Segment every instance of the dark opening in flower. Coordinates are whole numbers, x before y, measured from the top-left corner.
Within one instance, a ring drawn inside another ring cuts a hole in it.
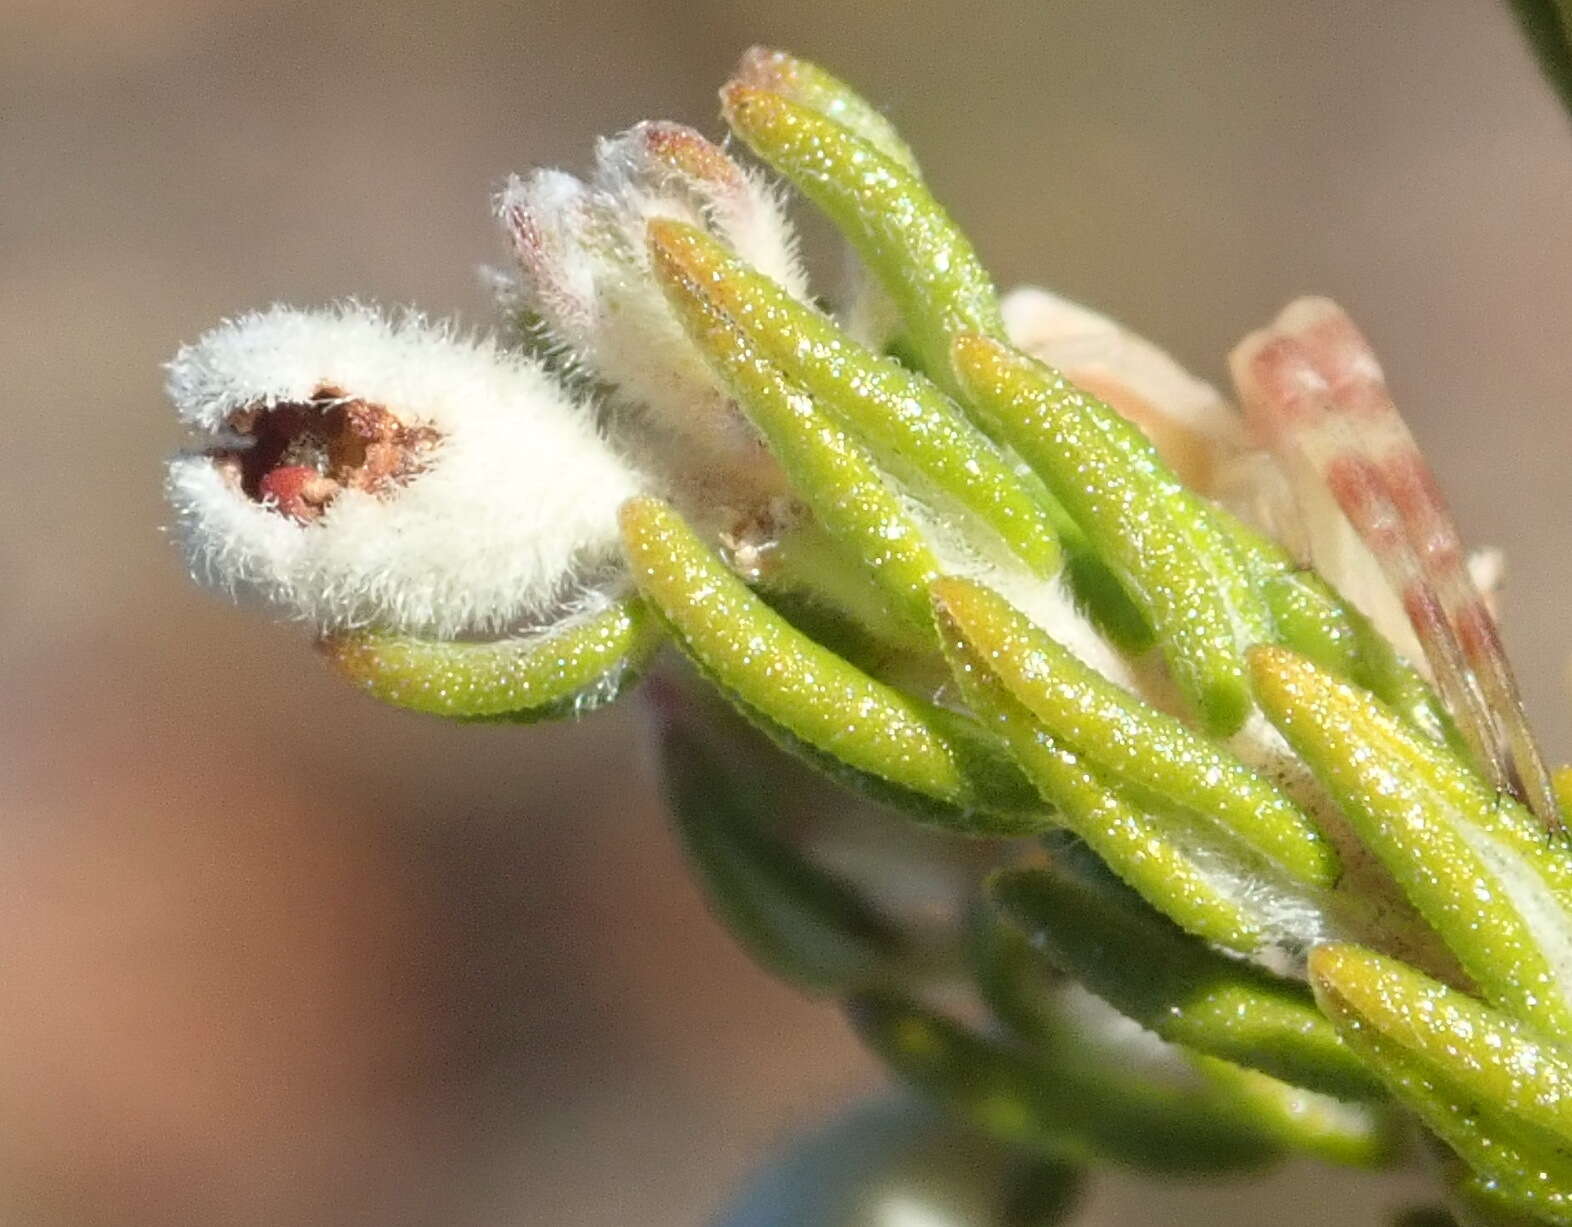
[[[345,488],[380,493],[407,482],[425,467],[426,457],[442,435],[429,426],[407,424],[383,406],[350,398],[340,389],[325,384],[315,390],[312,401],[243,408],[229,415],[228,426],[253,441],[243,449],[215,449],[209,453],[249,497],[301,522],[315,522]]]

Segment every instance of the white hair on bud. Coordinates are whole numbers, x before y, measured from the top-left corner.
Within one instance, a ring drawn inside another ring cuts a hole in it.
[[[193,573],[218,588],[252,592],[322,629],[378,628],[439,637],[491,633],[532,625],[588,600],[593,586],[614,583],[618,565],[617,508],[642,487],[638,475],[599,437],[589,408],[568,396],[536,362],[410,315],[392,321],[370,308],[352,303],[324,311],[277,307],[223,324],[180,351],[169,365],[168,391],[180,417],[213,451],[183,453],[170,464],[166,487]],[[404,473],[375,489],[341,488],[308,520],[287,514],[274,499],[244,490],[223,452],[246,446],[245,419],[285,405],[319,414],[352,402],[374,406],[427,440]]]
[[[761,177],[739,165],[692,129],[669,123],[645,123],[597,144],[595,171],[588,185],[561,171],[543,170],[509,180],[496,202],[497,214],[511,237],[522,270],[518,296],[569,365],[611,385],[618,402],[642,411],[646,444],[662,469],[678,471],[683,487],[696,482],[724,502],[736,495],[750,503],[780,493],[785,482],[761,441],[689,340],[652,274],[645,232],[651,219],[675,219],[707,230],[799,299],[808,300],[807,282],[780,199]]]

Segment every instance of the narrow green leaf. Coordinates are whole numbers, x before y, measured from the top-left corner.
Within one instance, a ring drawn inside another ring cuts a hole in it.
[[[1353,1103],[1287,1083],[1235,1063],[1199,1054],[1192,1059],[1197,1071],[1222,1092],[1240,1115],[1286,1148],[1343,1166],[1378,1168],[1390,1165],[1401,1151],[1401,1135],[1396,1114],[1369,1103]]]
[[[1241,952],[1252,952],[1267,941],[1256,904],[1263,892],[1253,879],[1266,876],[1267,867],[1236,842],[1212,837],[1205,868],[1194,859],[1208,842],[1194,819],[1151,813],[1103,782],[1076,753],[1055,740],[1007,690],[945,614],[937,619],[945,652],[969,709],[1002,740],[1062,824],[1085,840],[1116,874],[1191,932]],[[1226,881],[1219,881],[1219,863],[1232,866]]]
[[[945,634],[963,639],[1053,739],[1080,756],[1097,774],[1120,786],[1149,812],[1173,806],[1224,828],[1295,879],[1313,886],[1330,886],[1339,875],[1335,854],[1311,822],[1278,787],[1174,718],[1159,712],[1091,669],[987,587],[969,580],[946,577],[933,586],[940,615],[954,624]]]
[[[915,156],[886,117],[843,82],[816,64],[795,57],[784,51],[755,46],[744,54],[733,79],[746,85],[773,93],[795,104],[816,112],[842,126],[915,175],[920,172]]]
[[[945,828],[971,834],[1017,834],[1039,829],[1047,822],[1030,788],[969,721],[878,682],[793,628],[726,568],[673,509],[656,499],[638,498],[623,505],[624,544],[635,579],[648,602],[662,614],[683,650],[740,708],[785,747],[887,801]]]
[[[686,851],[713,909],[742,945],[764,968],[810,992],[842,994],[880,982],[906,951],[897,926],[844,879],[816,865],[771,826],[756,792],[745,787],[719,755],[689,725],[680,696],[668,695],[658,705],[662,777],[668,804]]]
[[[1273,638],[1271,615],[1231,542],[1214,528],[1211,509],[1181,484],[1137,427],[1051,369],[986,337],[962,336],[954,347],[954,364],[966,398],[1037,473],[1083,531],[1153,627],[1171,673],[1210,731],[1225,736],[1239,727],[1252,707],[1242,653],[1251,644]]]
[[[1572,861],[1564,841],[1548,838],[1532,815],[1511,799],[1499,796],[1446,748],[1417,733],[1365,691],[1341,681],[1286,648],[1256,648],[1252,654],[1256,691],[1263,709],[1335,799],[1356,833],[1393,875],[1413,905],[1443,939],[1489,1001],[1553,1034],[1572,1034],[1572,920],[1566,904],[1572,897]]]
[[[1111,1162],[1153,1171],[1202,1174],[1257,1166],[1275,1157],[1275,1149],[1258,1131],[1233,1119],[1222,1096],[1170,1088],[1104,1064],[1076,1062],[1065,1052],[1031,1054],[992,1039],[900,996],[866,993],[853,999],[850,1014],[864,1040],[891,1068],[994,1137],[1050,1157],[1075,1162]]]
[[[731,128],[748,146],[826,212],[886,288],[904,320],[910,344],[926,372],[946,391],[957,392],[949,351],[951,337],[962,331],[1004,336],[996,292],[970,243],[913,172],[847,127],[776,92],[735,81],[722,90],[723,111]]]
[[[664,637],[659,622],[637,598],[626,598],[587,616],[534,635],[484,643],[428,640],[363,631],[324,638],[320,647],[334,667],[379,701],[416,711],[451,718],[526,722],[580,716],[613,700],[636,680]]]
[[[1305,985],[1220,953],[1179,928],[1116,881],[1070,872],[1056,860],[1047,867],[1006,871],[990,881],[989,896],[1029,938],[1039,955],[1123,1014],[1167,1040],[1305,1087],[1344,1098],[1379,1096],[1381,1087],[1318,1011]]]
[[[1318,574],[1300,567],[1281,545],[1263,536],[1220,508],[1211,508],[1211,521],[1232,543],[1254,577],[1271,614],[1275,632],[1273,641],[1301,652],[1323,668],[1368,689],[1426,736],[1458,748],[1465,744],[1431,685],[1409,665],[1361,612],[1343,598]]]
[[[662,219],[650,223],[649,232],[654,268],[692,329],[700,311],[686,298],[701,295],[712,311],[721,312],[756,351],[812,396],[818,409],[865,443],[882,466],[898,476],[949,497],[989,529],[1041,576],[1052,576],[1062,560],[1050,511],[1031,493],[1002,454],[926,379],[859,345],[826,316],[795,299],[769,279],[729,254],[722,245],[692,226]],[[707,333],[720,331],[701,324]]]
[[[1572,1222],[1572,1054],[1513,1018],[1382,955],[1353,945],[1319,947],[1312,955],[1309,974],[1319,1002],[1349,1044],[1380,1074],[1389,1086],[1498,1193],[1556,1222]]]
[[[782,373],[749,342],[712,298],[699,273],[680,260],[670,223],[655,222],[650,226],[651,255],[656,275],[688,335],[765,438],[798,495],[807,502],[824,528],[862,562],[873,580],[913,626],[929,626],[928,585],[939,572],[939,563],[899,497],[860,446],[820,412],[812,396],[783,378]]]

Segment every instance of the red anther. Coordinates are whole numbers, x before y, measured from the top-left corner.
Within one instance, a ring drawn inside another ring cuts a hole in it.
[[[279,512],[301,521],[311,521],[321,516],[324,507],[338,487],[336,483],[324,477],[311,466],[301,465],[289,465],[273,469],[263,475],[258,482],[259,497],[274,504]]]

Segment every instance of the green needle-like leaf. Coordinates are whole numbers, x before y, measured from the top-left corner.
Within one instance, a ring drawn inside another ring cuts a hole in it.
[[[1258,905],[1266,867],[1235,840],[1220,839],[1214,831],[1208,849],[1204,823],[1176,814],[1160,815],[1149,812],[1101,780],[1079,755],[1054,739],[984,663],[948,617],[941,613],[938,620],[945,651],[968,707],[999,736],[1062,824],[1085,840],[1116,874],[1191,932],[1241,952],[1252,952],[1267,941]],[[1197,863],[1196,853],[1203,850],[1208,864]]]
[[[1339,872],[1335,854],[1307,816],[1275,785],[1174,718],[1157,711],[1092,670],[993,591],[973,581],[946,576],[933,586],[940,615],[952,621],[955,631],[1054,740],[1074,752],[1100,776],[1120,786],[1149,811],[1175,807],[1228,830],[1291,877],[1312,886],[1331,886]]]
[[[877,983],[905,951],[898,928],[847,881],[812,863],[786,839],[769,829],[759,792],[746,789],[721,759],[686,722],[678,695],[664,699],[659,727],[662,769],[668,804],[688,855],[713,909],[761,966],[811,992],[840,994]]]
[[[909,167],[885,154],[851,129],[776,92],[735,81],[722,90],[723,111],[731,128],[748,146],[826,212],[886,288],[904,320],[909,340],[924,370],[952,395],[958,390],[950,366],[950,339],[962,331],[1001,337],[1004,333],[995,289],[967,239]]]
[[[866,993],[852,1000],[851,1016],[865,1042],[899,1074],[941,1100],[973,1124],[997,1138],[1060,1160],[1112,1162],[1160,1172],[1209,1173],[1256,1166],[1276,1156],[1274,1149],[1257,1130],[1234,1119],[1223,1096],[1169,1088],[1094,1061],[1077,1062],[1069,1053],[1029,1053],[985,1036],[900,996]]]
[[[893,604],[915,627],[929,626],[928,585],[939,572],[938,561],[900,499],[862,448],[818,409],[812,396],[793,384],[748,341],[708,293],[701,275],[683,264],[672,244],[664,241],[669,227],[657,222],[650,229],[652,259],[657,276],[686,332],[766,439],[798,494],[807,502],[826,531],[859,559]]]
[[[1572,1054],[1513,1018],[1421,974],[1399,962],[1360,947],[1337,945],[1320,948],[1311,955],[1311,978],[1319,1003],[1349,1043],[1423,1120],[1465,1159],[1496,1193],[1555,1222],[1572,1222]]]
[[[1210,518],[1219,531],[1231,541],[1255,579],[1274,622],[1274,642],[1294,649],[1329,671],[1364,686],[1425,735],[1460,749],[1465,744],[1433,689],[1397,652],[1366,616],[1336,593],[1320,576],[1299,566],[1281,545],[1266,538],[1220,508],[1210,508]]]
[[[621,514],[625,548],[637,584],[694,662],[747,714],[787,748],[884,799],[946,828],[972,834],[1014,834],[1040,829],[1047,821],[1028,786],[967,720],[880,683],[796,630],[729,571],[673,509],[656,499],[638,498],[626,503]]]
[[[859,345],[826,316],[798,301],[695,227],[659,219],[649,225],[654,267],[690,328],[707,351],[725,332],[701,322],[707,312],[722,312],[751,347],[812,396],[817,407],[864,443],[887,470],[950,498],[984,524],[1041,576],[1052,576],[1062,561],[1051,513],[1031,493],[1002,454],[927,379]],[[685,300],[691,296],[703,296],[705,309]]]
[[[1396,1114],[1368,1103],[1353,1103],[1283,1082],[1255,1070],[1209,1056],[1195,1056],[1192,1061],[1199,1072],[1227,1097],[1241,1116],[1284,1147],[1337,1165],[1379,1169],[1390,1164],[1402,1149]]]
[[[884,155],[915,174],[919,173],[916,157],[887,118],[846,84],[816,64],[795,57],[783,51],[756,46],[744,53],[734,79],[746,85],[776,94],[795,104],[817,112],[852,132]]]
[[[1379,1084],[1316,1009],[1307,987],[1221,953],[1179,928],[1116,881],[1068,871],[1056,861],[1047,868],[1014,870],[996,875],[989,887],[990,897],[1031,940],[1038,954],[1119,1011],[1165,1039],[1315,1090],[1342,1097],[1369,1097],[1381,1093]]]
[[[1029,464],[1073,518],[1151,624],[1173,676],[1211,732],[1227,736],[1240,726],[1252,707],[1243,656],[1247,646],[1273,638],[1271,615],[1234,545],[1213,525],[1212,510],[1181,484],[1137,427],[1054,371],[997,342],[981,336],[963,336],[954,345],[954,363],[966,399]]]
[[[581,716],[613,700],[635,680],[664,637],[659,622],[638,598],[626,598],[590,615],[536,635],[485,643],[428,640],[363,631],[324,638],[321,648],[334,666],[373,697],[392,705],[448,718],[529,721]]]
[[[1444,747],[1418,734],[1365,691],[1339,680],[1285,648],[1257,648],[1251,656],[1261,706],[1337,802],[1358,835],[1390,871],[1412,903],[1446,943],[1489,1001],[1552,1034],[1572,1034],[1572,921],[1566,902],[1572,898],[1572,861],[1564,841],[1548,838],[1536,820],[1514,800],[1497,795]]]

